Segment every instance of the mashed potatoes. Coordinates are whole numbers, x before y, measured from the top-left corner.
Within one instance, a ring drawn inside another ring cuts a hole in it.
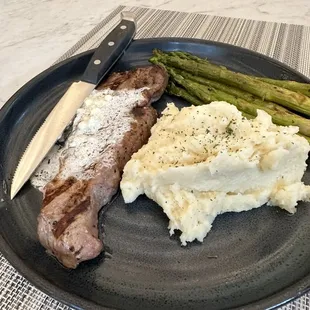
[[[181,230],[181,242],[183,246],[196,239],[202,241],[211,228],[216,215],[226,212],[240,212],[259,207],[265,204],[281,207],[291,213],[296,211],[297,200],[310,200],[310,188],[301,182],[306,166],[306,161],[310,147],[305,139],[297,135],[298,128],[277,126],[273,124],[269,115],[262,111],[258,111],[258,117],[252,120],[246,120],[235,107],[225,102],[214,102],[208,105],[179,109],[173,104],[169,104],[154,127],[148,143],[138,151],[126,165],[121,183],[121,190],[126,203],[133,202],[140,194],[145,194],[160,205],[170,220],[169,227],[171,235],[177,229]]]

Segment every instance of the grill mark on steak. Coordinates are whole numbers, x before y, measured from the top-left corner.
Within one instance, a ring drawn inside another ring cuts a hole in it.
[[[64,180],[56,178],[45,186],[43,206],[38,217],[38,236],[41,244],[65,266],[69,268],[76,268],[80,262],[94,258],[99,255],[103,248],[102,242],[98,237],[98,213],[102,206],[106,205],[118,190],[122,172],[125,165],[134,153],[146,143],[150,135],[150,129],[156,121],[157,113],[155,109],[151,107],[150,103],[158,99],[165,89],[168,81],[168,75],[164,68],[156,65],[130,71],[112,74],[109,79],[98,88],[102,89],[112,87],[116,90],[139,88],[146,86],[150,89],[143,92],[144,98],[140,100],[131,112],[133,120],[130,126],[130,131],[125,132],[121,141],[104,149],[101,157],[101,161],[95,162],[89,168],[95,171],[94,177],[88,180],[78,180],[74,178],[68,178]]]
[[[58,239],[65,231],[68,227],[75,219],[79,214],[81,214],[87,210],[89,206],[90,202],[90,197],[87,197],[87,199],[81,202],[68,211],[54,226],[53,231],[54,236]],[[72,246],[68,249],[73,252],[74,250],[74,246]]]
[[[70,195],[65,207],[63,208],[62,213],[62,214],[66,215],[72,211],[75,207],[76,205],[80,203],[80,201],[83,201],[86,194],[85,194],[87,187],[87,181],[83,181],[85,180],[78,182],[79,186],[74,192]]]
[[[57,186],[57,184],[59,181],[58,179],[54,179],[51,183],[51,184],[48,190],[47,190],[43,200],[43,207],[47,205],[51,202],[58,196],[62,193],[69,189],[77,180],[73,177],[71,177],[67,179],[59,186]]]

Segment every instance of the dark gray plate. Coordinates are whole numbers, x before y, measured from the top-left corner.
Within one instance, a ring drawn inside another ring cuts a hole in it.
[[[33,284],[48,294],[72,306],[94,309],[108,307],[122,309],[229,309],[241,307],[245,309],[261,309],[276,306],[299,296],[310,287],[310,204],[300,203],[297,214],[292,216],[274,207],[264,207],[251,211],[237,214],[231,213],[219,216],[203,244],[195,242],[186,247],[181,247],[177,237],[169,238],[168,221],[160,207],[145,197],[141,197],[132,205],[125,205],[120,194],[105,214],[99,216],[105,227],[105,243],[112,253],[112,258],[100,257],[92,261],[84,263],[75,271],[63,269],[53,258],[46,255],[36,236],[36,220],[41,204],[41,194],[27,183],[14,201],[10,201],[4,187],[9,186],[12,174],[23,151],[36,130],[51,109],[72,82],[80,77],[92,55],[91,51],[67,60],[47,70],[32,80],[13,96],[0,112],[0,178],[5,182],[0,194],[4,201],[0,205],[0,249],[4,256]],[[308,81],[304,76],[278,62],[253,52],[228,45],[206,41],[171,39],[150,39],[135,41],[114,70],[122,70],[145,65],[154,47],[169,50],[179,49],[192,52],[235,70],[251,74],[302,81]],[[155,106],[161,111],[167,102],[173,100],[181,107],[187,103],[165,95]],[[305,182],[309,184],[310,170],[305,173]]]

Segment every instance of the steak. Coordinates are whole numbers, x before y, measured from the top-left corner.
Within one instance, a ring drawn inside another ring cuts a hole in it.
[[[43,206],[38,217],[38,236],[42,245],[66,267],[75,269],[81,262],[97,257],[103,250],[103,244],[98,235],[98,213],[101,208],[108,203],[118,190],[123,168],[134,152],[138,151],[147,141],[150,135],[150,130],[157,118],[157,111],[150,106],[151,102],[158,100],[167,86],[168,76],[165,70],[159,66],[150,66],[129,71],[112,74],[105,82],[98,87],[94,96],[97,106],[101,104],[99,99],[103,92],[105,100],[110,100],[114,96],[121,98],[136,98],[127,113],[122,106],[115,108],[116,117],[104,116],[104,127],[96,129],[96,123],[88,121],[91,127],[84,129],[85,122],[77,119],[85,116],[82,109],[81,115],[75,118],[72,131],[67,140],[59,158],[59,170],[56,176],[44,186]],[[102,149],[96,146],[97,141],[105,141]],[[81,149],[88,152],[84,157],[78,153]],[[89,115],[100,113],[98,108]],[[93,134],[88,134],[94,129],[98,130]],[[81,141],[83,137],[87,137],[87,141]],[[81,143],[79,147],[74,147],[77,143]],[[100,135],[100,140],[93,139]],[[75,137],[70,141],[70,136]]]

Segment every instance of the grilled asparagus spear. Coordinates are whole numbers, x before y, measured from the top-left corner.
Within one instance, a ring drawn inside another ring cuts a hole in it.
[[[172,82],[171,81],[166,89],[166,90],[170,95],[174,95],[180,97],[184,99],[190,103],[197,106],[205,104],[204,102],[193,96],[184,89],[175,85],[176,84]],[[242,115],[248,119],[252,119],[256,117],[254,116],[241,111]]]
[[[310,96],[310,84],[306,83],[302,83],[294,81],[282,80],[277,80],[268,78],[258,77],[254,77],[258,80],[284,88],[298,93],[303,94],[307,96]]]
[[[287,89],[295,92],[303,94],[309,97],[310,95],[310,83],[302,83],[294,81],[284,80],[278,80],[269,78],[259,77],[252,77],[255,78],[255,79]],[[203,63],[208,62],[208,60],[207,59],[203,59],[192,54],[185,52],[180,51],[176,51],[174,52],[170,52],[170,55],[173,55],[178,56],[183,59],[194,60],[198,62]],[[228,69],[223,66],[219,66],[222,68]]]
[[[194,96],[189,93],[184,89],[175,85],[175,83],[171,82],[170,82],[167,87],[166,90],[169,94],[177,96],[182,98],[189,102],[189,103],[194,105],[197,106],[205,104],[195,96]]]
[[[183,59],[176,55],[171,55],[155,50],[154,55],[150,60],[152,62],[160,62],[166,65],[181,69],[202,77],[204,77],[240,88],[257,96],[265,100],[273,101],[288,108],[305,114],[310,116],[310,98],[302,94],[258,80],[252,77],[230,71],[219,66],[211,64],[207,62],[198,62],[194,60]]]

